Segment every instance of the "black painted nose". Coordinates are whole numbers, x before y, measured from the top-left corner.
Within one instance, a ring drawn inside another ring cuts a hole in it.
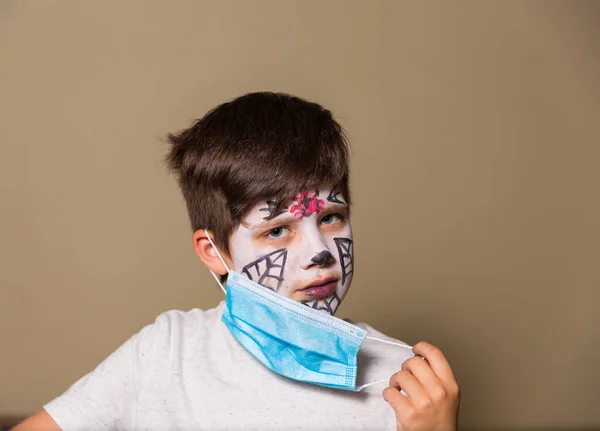
[[[320,266],[323,266],[332,262],[334,259],[332,255],[329,251],[325,250],[321,252],[320,252],[311,259],[312,262]]]

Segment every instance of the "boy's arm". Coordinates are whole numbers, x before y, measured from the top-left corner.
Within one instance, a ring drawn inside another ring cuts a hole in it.
[[[52,418],[45,410],[41,410],[16,426],[10,430],[12,431],[62,431],[61,429]]]

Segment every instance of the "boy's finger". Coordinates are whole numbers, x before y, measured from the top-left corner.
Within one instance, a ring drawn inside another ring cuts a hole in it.
[[[389,403],[393,410],[397,413],[401,411],[406,411],[410,408],[412,408],[411,401],[402,394],[398,388],[394,387],[387,387],[382,394],[384,399]]]
[[[390,380],[390,386],[398,389],[402,389],[414,403],[418,405],[428,400],[429,398],[424,388],[418,380],[407,370],[403,369],[392,376]]]
[[[405,361],[402,365],[402,369],[408,370],[422,385],[430,397],[444,390],[443,384],[439,377],[433,371],[428,363],[419,356],[416,356]]]
[[[412,352],[425,358],[433,371],[443,382],[448,384],[455,383],[455,377],[447,360],[440,349],[426,342],[422,341],[413,346]]]

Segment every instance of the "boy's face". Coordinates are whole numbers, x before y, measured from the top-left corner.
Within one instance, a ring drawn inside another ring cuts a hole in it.
[[[344,197],[335,189],[328,188],[302,192],[284,206],[281,212],[275,213],[275,200],[263,201],[253,207],[230,238],[230,247],[234,270],[254,281],[284,296],[333,315],[349,289],[353,274],[353,243],[347,203]]]

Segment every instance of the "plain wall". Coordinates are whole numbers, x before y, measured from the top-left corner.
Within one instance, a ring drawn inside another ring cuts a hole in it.
[[[223,296],[192,250],[188,219],[176,183],[163,167],[166,134],[184,128],[215,105],[246,92],[262,90],[284,91],[320,102],[332,110],[347,131],[352,143],[353,224],[356,244],[356,277],[338,316],[360,320],[409,343],[425,339],[443,348],[462,386],[461,425],[471,427],[600,426],[600,378],[596,368],[600,362],[600,228],[600,143],[600,3],[591,1],[437,2],[363,1],[4,1],[0,2],[0,415],[29,415],[63,391],[158,314],[169,309],[211,308]]]

